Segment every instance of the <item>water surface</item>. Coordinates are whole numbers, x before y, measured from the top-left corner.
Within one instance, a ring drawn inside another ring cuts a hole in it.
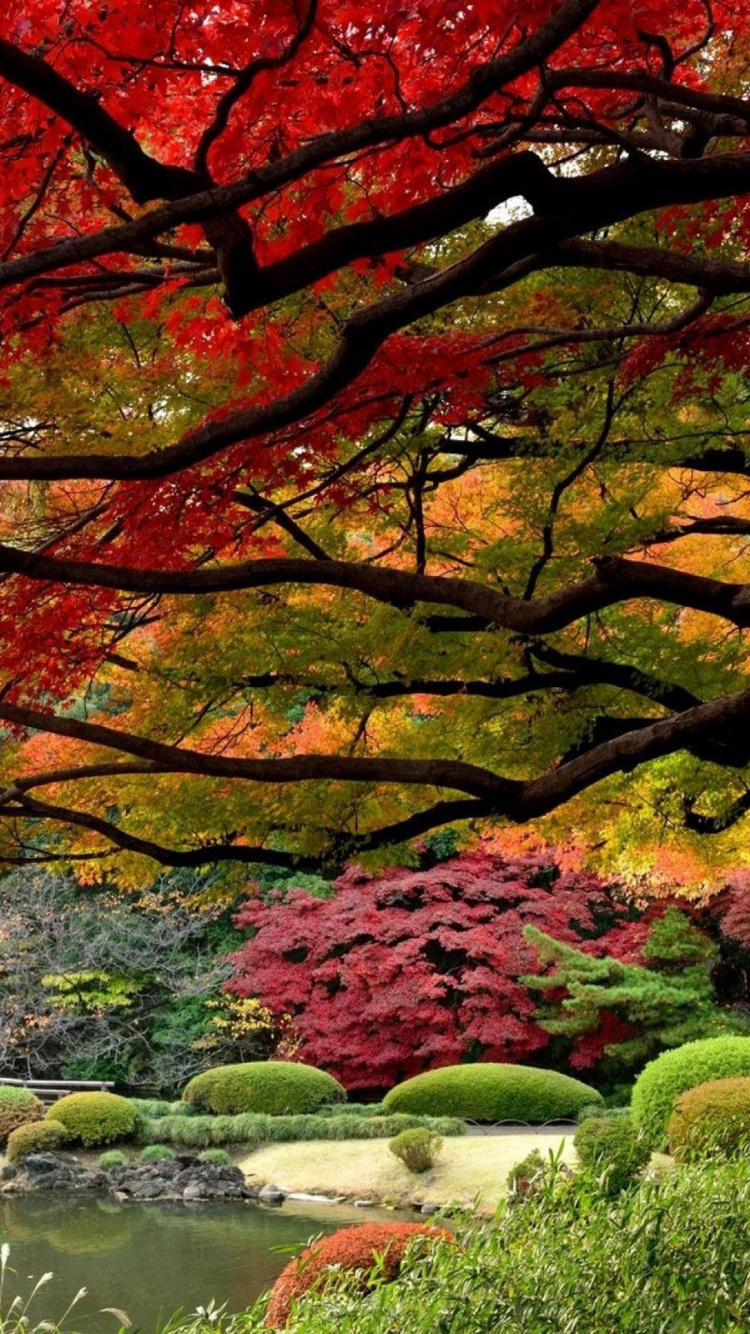
[[[352,1207],[291,1202],[273,1210],[251,1203],[201,1203],[193,1205],[164,1202],[121,1203],[111,1200],[52,1193],[0,1198],[0,1241],[10,1244],[10,1265],[15,1272],[6,1275],[3,1310],[18,1291],[26,1298],[34,1284],[29,1280],[49,1271],[55,1276],[35,1297],[28,1313],[32,1327],[43,1319],[58,1320],[75,1292],[84,1285],[88,1292],[66,1324],[70,1328],[93,1334],[116,1334],[117,1320],[99,1313],[105,1306],[124,1309],[142,1334],[150,1334],[180,1307],[189,1312],[214,1300],[238,1312],[269,1286],[291,1256],[291,1249],[280,1254],[276,1248],[300,1249],[311,1237],[343,1226],[392,1215],[376,1210],[361,1211]]]

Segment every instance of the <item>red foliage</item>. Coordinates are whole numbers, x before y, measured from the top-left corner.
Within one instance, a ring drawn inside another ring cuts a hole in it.
[[[534,1021],[537,999],[517,979],[537,966],[535,951],[523,940],[523,927],[529,923],[570,944],[592,941],[591,948],[628,957],[638,957],[638,943],[626,921],[631,911],[600,878],[577,870],[549,876],[549,857],[527,856],[511,861],[482,853],[461,855],[426,871],[395,869],[375,879],[352,867],[336,883],[336,897],[325,900],[298,889],[248,901],[237,916],[237,925],[255,934],[233,958],[237,973],[228,988],[240,996],[256,995],[274,1011],[292,1013],[300,1039],[299,1057],[330,1071],[349,1089],[384,1088],[427,1069],[471,1059],[521,1062],[546,1046],[550,1039]]]
[[[293,1259],[280,1274],[272,1289],[265,1323],[272,1328],[284,1328],[288,1322],[293,1302],[312,1289],[323,1287],[331,1276],[340,1271],[363,1271],[362,1286],[366,1290],[368,1276],[376,1265],[379,1278],[393,1279],[398,1275],[406,1249],[415,1236],[423,1236],[434,1240],[453,1241],[453,1235],[444,1229],[421,1224],[386,1222],[344,1228],[327,1237],[319,1239]]]

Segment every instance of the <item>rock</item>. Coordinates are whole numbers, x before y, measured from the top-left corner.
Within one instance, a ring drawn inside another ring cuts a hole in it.
[[[369,1199],[358,1199],[353,1201],[354,1207],[361,1208],[366,1208],[373,1207],[373,1201]]]
[[[203,1198],[201,1188],[198,1183],[190,1183],[183,1189],[182,1197],[184,1201],[189,1202],[202,1199]]]
[[[431,1216],[439,1212],[440,1208],[437,1204],[425,1203],[419,1207],[419,1211],[422,1215]]]
[[[263,1203],[268,1204],[281,1204],[288,1193],[274,1184],[268,1183],[262,1187],[257,1198]]]

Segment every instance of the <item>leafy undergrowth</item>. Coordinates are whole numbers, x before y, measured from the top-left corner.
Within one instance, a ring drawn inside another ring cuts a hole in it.
[[[647,1334],[746,1334],[750,1321],[750,1273],[746,1261],[750,1240],[750,1158],[733,1162],[678,1169],[660,1180],[650,1180],[611,1201],[588,1179],[557,1174],[538,1195],[501,1205],[496,1227],[474,1228],[459,1237],[459,1246],[442,1246],[405,1264],[399,1277],[363,1296],[356,1280],[302,1301],[288,1328],[299,1334],[457,1334]],[[259,1302],[251,1312],[235,1317],[217,1316],[209,1323],[200,1318],[174,1326],[171,1334],[208,1334],[209,1328],[227,1334],[262,1334],[264,1306]]]

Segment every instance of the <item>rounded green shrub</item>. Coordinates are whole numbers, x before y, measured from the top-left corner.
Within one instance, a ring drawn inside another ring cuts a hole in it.
[[[63,1124],[69,1132],[71,1141],[84,1147],[92,1147],[130,1138],[134,1134],[138,1121],[137,1110],[128,1099],[111,1093],[91,1091],[67,1095],[58,1101],[47,1113],[47,1117]]]
[[[145,1163],[162,1160],[173,1160],[176,1156],[175,1150],[167,1145],[155,1143],[147,1146],[143,1148],[140,1154],[140,1158],[141,1162]]]
[[[63,1125],[51,1119],[28,1122],[19,1126],[9,1134],[6,1153],[10,1162],[16,1162],[33,1153],[53,1151],[65,1145],[69,1140],[69,1133]]]
[[[581,1166],[600,1178],[607,1194],[618,1194],[634,1180],[650,1159],[651,1151],[644,1136],[636,1128],[628,1115],[608,1118],[589,1118],[580,1124],[574,1138],[575,1149]]]
[[[209,1163],[218,1166],[230,1166],[232,1163],[232,1157],[223,1149],[219,1148],[205,1149],[198,1155],[199,1161]]]
[[[680,1162],[717,1155],[729,1157],[750,1145],[750,1077],[737,1077],[706,1082],[686,1091],[677,1098],[667,1127],[668,1151]]]
[[[104,1169],[123,1166],[127,1165],[128,1159],[126,1154],[120,1150],[115,1149],[106,1151],[100,1155],[98,1162],[99,1167]]]
[[[402,1131],[392,1139],[388,1145],[390,1152],[402,1162],[410,1172],[420,1174],[433,1167],[443,1145],[443,1139],[433,1131],[421,1127]]]
[[[663,1053],[647,1065],[636,1080],[633,1091],[631,1107],[634,1122],[643,1133],[652,1148],[660,1148],[664,1142],[668,1123],[676,1100],[680,1094],[703,1083],[719,1079],[750,1075],[750,1037],[725,1036],[720,1038],[698,1040]]]
[[[340,1084],[328,1074],[313,1067],[291,1062],[259,1061],[233,1065],[220,1066],[197,1075],[185,1087],[183,1099],[201,1111],[219,1115],[258,1112],[279,1115],[316,1112],[321,1105],[345,1101],[346,1093]]]
[[[0,1147],[6,1143],[10,1134],[17,1128],[27,1123],[37,1121],[42,1118],[44,1111],[43,1103],[27,1088],[0,1084]]]
[[[388,1093],[383,1103],[386,1113],[405,1113],[456,1116],[481,1122],[518,1122],[535,1124],[575,1117],[581,1108],[602,1101],[597,1091],[577,1080],[557,1072],[510,1064],[480,1063],[443,1067],[417,1076],[397,1086]]]

